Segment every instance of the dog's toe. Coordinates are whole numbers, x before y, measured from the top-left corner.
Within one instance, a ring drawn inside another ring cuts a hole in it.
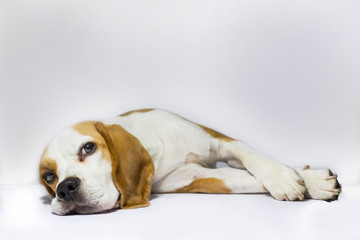
[[[336,200],[341,192],[341,186],[337,179],[337,175],[328,169],[315,170],[311,169],[304,170],[297,170],[304,180],[306,187],[306,191],[305,193],[306,197],[314,199],[325,200],[329,201]]]

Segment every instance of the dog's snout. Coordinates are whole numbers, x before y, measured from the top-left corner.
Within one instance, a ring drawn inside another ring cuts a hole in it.
[[[78,188],[80,184],[80,179],[75,177],[71,177],[66,179],[59,184],[57,188],[57,197],[61,200],[66,201],[70,201],[74,199],[77,193]]]

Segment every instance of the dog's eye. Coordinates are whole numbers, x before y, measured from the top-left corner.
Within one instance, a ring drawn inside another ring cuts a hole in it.
[[[50,184],[55,180],[56,176],[53,172],[48,172],[43,175],[43,179],[49,184]]]
[[[84,144],[81,150],[81,154],[82,156],[90,154],[94,152],[96,148],[96,144],[92,142],[87,142],[89,143]]]

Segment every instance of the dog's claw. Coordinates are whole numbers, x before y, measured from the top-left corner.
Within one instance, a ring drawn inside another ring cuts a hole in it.
[[[309,165],[305,165],[302,169],[303,170],[307,170],[311,167]]]
[[[299,194],[298,197],[299,200],[303,200],[304,198],[304,194]]]
[[[286,194],[284,194],[284,197],[286,201],[290,201],[290,200]]]
[[[337,177],[336,173],[335,175],[329,176],[327,179],[329,180],[334,179],[338,178]]]
[[[297,180],[298,184],[302,186],[306,186],[305,185],[304,181],[300,180]]]

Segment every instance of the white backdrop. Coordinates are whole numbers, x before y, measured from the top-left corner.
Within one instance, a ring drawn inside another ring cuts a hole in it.
[[[43,149],[51,138],[63,128],[77,121],[110,117],[135,108],[154,107],[167,109],[244,141],[282,162],[294,167],[308,164],[314,167],[330,167],[338,173],[341,183],[360,183],[360,2],[349,0],[254,1],[222,0],[135,0],[107,1],[1,0],[0,9],[0,184],[20,184],[37,183],[37,165]]]

